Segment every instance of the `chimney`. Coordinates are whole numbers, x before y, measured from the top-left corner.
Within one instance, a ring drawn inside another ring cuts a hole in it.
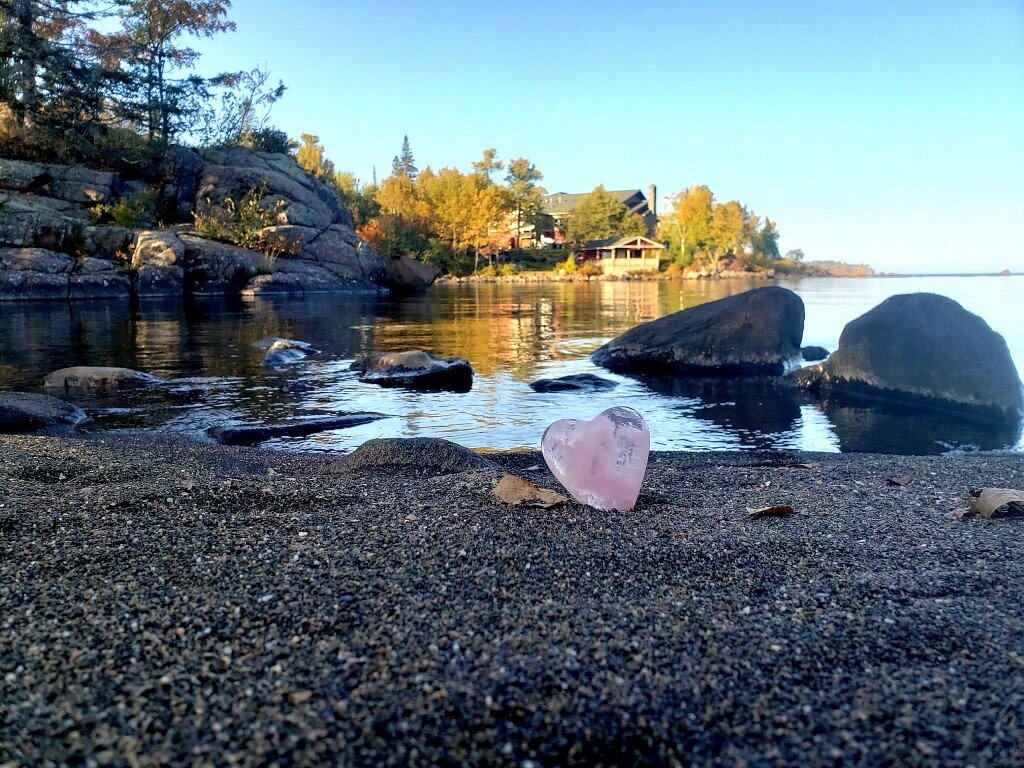
[[[657,190],[656,185],[650,183],[648,190],[648,207],[655,216],[657,215],[657,203],[656,194]]]

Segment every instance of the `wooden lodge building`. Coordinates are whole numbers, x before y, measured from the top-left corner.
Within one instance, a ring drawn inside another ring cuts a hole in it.
[[[640,272],[658,272],[660,260],[666,249],[664,245],[647,237],[635,236],[613,237],[585,243],[577,253],[577,262],[582,264],[591,263],[601,267],[604,275],[622,275]]]

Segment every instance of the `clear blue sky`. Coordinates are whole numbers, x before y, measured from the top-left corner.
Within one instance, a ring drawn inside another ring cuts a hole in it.
[[[665,196],[697,182],[709,185],[720,200],[735,198],[778,221],[784,249],[801,247],[809,258],[866,262],[892,272],[1024,269],[1024,0],[736,2],[623,2],[458,0],[431,2],[292,0],[235,0],[237,32],[202,42],[204,72],[266,65],[289,86],[271,121],[292,135],[317,133],[336,165],[368,181],[374,164],[383,178],[407,133],[419,165],[468,167],[484,147],[495,146],[501,158],[527,156],[540,168],[549,191],[587,191],[601,182],[608,188],[643,188],[656,182],[662,210]]]

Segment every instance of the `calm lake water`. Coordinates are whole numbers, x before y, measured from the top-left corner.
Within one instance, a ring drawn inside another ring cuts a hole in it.
[[[327,297],[305,300],[146,302],[136,309],[114,302],[0,304],[0,389],[38,390],[46,372],[75,364],[116,365],[148,371],[172,380],[167,387],[131,397],[81,403],[93,417],[86,429],[155,429],[203,438],[208,427],[362,410],[380,411],[394,417],[351,429],[268,442],[268,447],[345,453],[372,436],[439,436],[479,449],[537,448],[544,426],[559,417],[589,417],[614,404],[627,404],[641,411],[651,425],[653,448],[682,450],[785,449],[932,453],[953,450],[1024,448],[1019,429],[974,424],[946,416],[804,400],[767,386],[677,381],[642,381],[604,372],[589,362],[588,355],[604,342],[635,324],[765,283],[723,280],[718,282],[631,282],[438,286],[425,296],[394,300],[371,297]],[[800,294],[808,310],[804,343],[835,349],[843,325],[892,294],[925,291],[947,295],[983,317],[1007,339],[1018,369],[1024,371],[1024,325],[1019,318],[1024,277],[815,278],[781,283]],[[359,352],[414,348],[469,358],[478,374],[472,391],[466,394],[409,392],[361,384],[348,366]],[[615,391],[594,394],[535,394],[527,386],[534,379],[590,371],[621,382]],[[323,352],[280,372],[260,367],[262,353],[252,343],[269,335],[307,341]]]

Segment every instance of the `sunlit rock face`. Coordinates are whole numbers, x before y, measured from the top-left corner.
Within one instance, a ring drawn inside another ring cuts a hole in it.
[[[835,393],[897,403],[909,406],[958,412],[1017,425],[1024,416],[1024,399],[1021,382],[1004,338],[990,328],[986,322],[947,297],[925,293],[895,295],[848,324],[842,332],[837,350],[824,363],[797,371],[792,378],[800,386],[819,394]]]
[[[638,412],[628,407],[619,406],[604,411],[592,420],[565,419],[552,423],[542,436],[542,452],[547,465],[556,478],[577,501],[604,511],[629,511],[635,506],[642,486],[650,451],[650,433],[645,420]]]

